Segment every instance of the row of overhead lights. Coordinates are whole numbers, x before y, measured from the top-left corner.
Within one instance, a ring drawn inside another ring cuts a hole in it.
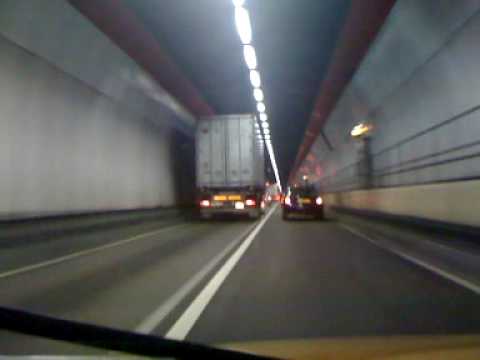
[[[259,123],[255,122],[257,137],[259,141],[264,141],[266,145],[278,187],[281,192],[281,184],[272,144],[266,108],[264,101],[264,94],[261,85],[261,79],[258,67],[255,49],[252,43],[252,29],[248,11],[244,6],[245,0],[232,0],[235,10],[235,23],[243,48],[243,53],[245,62],[250,72],[250,80],[253,90],[253,96],[256,102],[256,107],[259,114]]]

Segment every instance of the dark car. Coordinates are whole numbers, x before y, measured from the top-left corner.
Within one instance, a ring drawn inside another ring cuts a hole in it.
[[[289,188],[282,200],[283,219],[287,220],[290,214],[301,214],[310,215],[317,219],[323,219],[324,215],[323,206],[323,199],[312,186],[304,186],[302,187],[297,187]]]

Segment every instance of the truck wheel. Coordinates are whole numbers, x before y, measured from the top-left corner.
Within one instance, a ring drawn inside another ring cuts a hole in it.
[[[320,221],[323,220],[324,220],[324,216],[323,212],[321,213],[319,213],[315,215],[315,219]]]
[[[288,220],[288,212],[284,210],[282,213],[282,219],[284,220]]]

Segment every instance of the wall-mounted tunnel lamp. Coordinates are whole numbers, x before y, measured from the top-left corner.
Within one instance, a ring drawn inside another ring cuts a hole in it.
[[[350,133],[351,137],[356,138],[364,137],[370,135],[373,127],[371,125],[364,123],[360,123],[353,127],[353,128]]]

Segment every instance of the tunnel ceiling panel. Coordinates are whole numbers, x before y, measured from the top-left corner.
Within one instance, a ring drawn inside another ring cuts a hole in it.
[[[245,4],[250,13],[254,36],[252,44],[256,47],[259,68],[261,72],[266,105],[269,113],[272,132],[272,138],[281,176],[285,181],[294,162],[298,147],[303,138],[315,98],[325,75],[340,31],[349,7],[350,0],[247,0]],[[255,108],[247,68],[244,63],[242,50],[233,19],[233,6],[231,0],[204,0],[200,1],[182,0],[124,0],[172,57],[184,73],[200,91],[208,103],[220,114],[252,112]]]

